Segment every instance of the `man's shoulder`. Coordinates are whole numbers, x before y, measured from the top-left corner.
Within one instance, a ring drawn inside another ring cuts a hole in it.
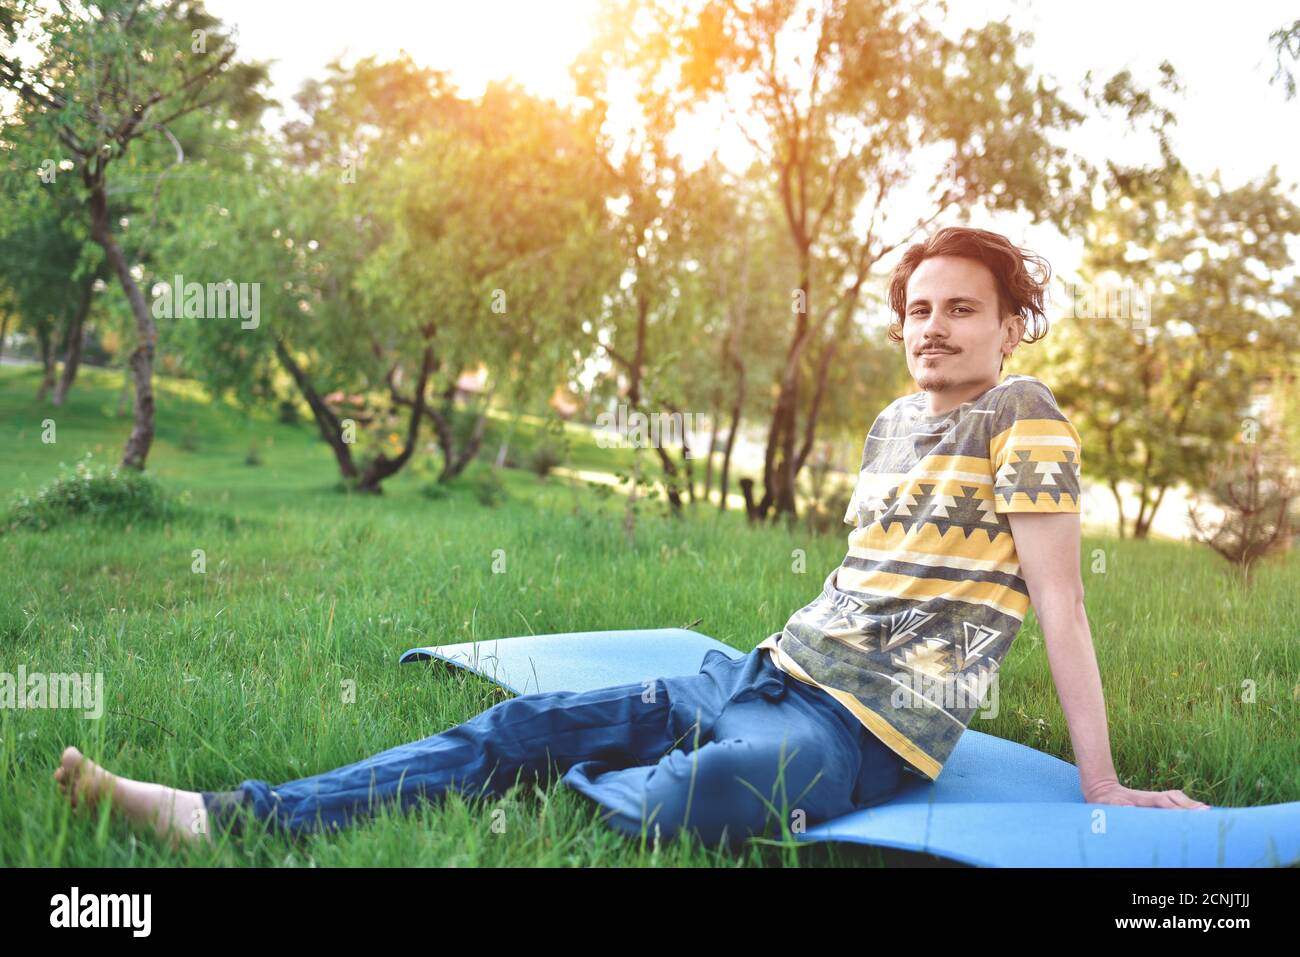
[[[996,412],[995,418],[1003,424],[1022,418],[1038,418],[1065,419],[1054,394],[1046,382],[1034,376],[1023,374],[1008,375],[993,391],[993,401],[991,406]]]
[[[1010,374],[1003,378],[994,391],[1001,397],[1030,393],[1035,394],[1046,393],[1051,396],[1051,390],[1047,383],[1037,377],[1026,374]]]

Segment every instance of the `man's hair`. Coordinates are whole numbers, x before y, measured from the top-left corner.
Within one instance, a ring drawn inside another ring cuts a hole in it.
[[[938,256],[964,257],[983,263],[993,275],[996,289],[999,325],[1009,315],[1016,315],[1025,320],[1025,331],[1021,341],[1036,342],[1046,334],[1047,322],[1042,300],[1051,276],[1050,265],[1042,257],[1014,245],[1004,236],[987,230],[948,225],[927,239],[908,248],[891,274],[888,296],[889,305],[898,318],[888,326],[887,335],[891,340],[902,341],[902,327],[905,317],[907,284],[918,265],[926,259]],[[1031,275],[1025,264],[1031,262],[1042,275]]]

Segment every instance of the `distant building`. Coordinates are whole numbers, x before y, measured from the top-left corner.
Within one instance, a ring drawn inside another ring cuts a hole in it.
[[[570,419],[580,408],[580,401],[564,385],[557,385],[554,390],[548,402],[549,406],[554,409],[559,417],[566,420]]]
[[[469,402],[477,398],[484,392],[488,371],[486,365],[480,361],[476,369],[462,372],[456,382],[454,397],[456,401]]]
[[[480,362],[475,369],[464,371],[458,377],[455,388],[455,400],[463,402],[470,402],[481,397],[485,391],[489,370],[485,363]],[[573,394],[566,386],[557,384],[548,400],[548,406],[556,411],[559,417],[566,420],[572,418],[582,406],[581,398]]]

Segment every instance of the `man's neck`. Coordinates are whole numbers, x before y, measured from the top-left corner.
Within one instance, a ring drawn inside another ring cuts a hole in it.
[[[998,378],[988,382],[968,385],[959,390],[946,390],[942,392],[931,391],[927,392],[926,410],[928,415],[942,415],[952,411],[964,403],[976,399],[1000,383]]]

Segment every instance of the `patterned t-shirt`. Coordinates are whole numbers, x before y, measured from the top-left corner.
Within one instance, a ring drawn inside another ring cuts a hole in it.
[[[859,476],[843,521],[852,525],[845,560],[827,576],[821,595],[790,617],[783,630],[762,641],[778,668],[819,687],[842,703],[915,771],[935,780],[973,716],[987,704],[989,687],[1030,606],[1007,512],[1079,512],[1081,443],[1077,432],[1060,410],[1051,391],[1039,378],[1009,374],[1001,383],[946,414],[928,415],[926,393],[918,392],[896,399],[879,414],[865,440]]]

